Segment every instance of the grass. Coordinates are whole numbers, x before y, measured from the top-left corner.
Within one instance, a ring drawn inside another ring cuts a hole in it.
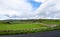
[[[44,32],[44,31],[50,31],[50,30],[59,30],[60,29],[60,21],[54,21],[54,20],[42,20],[42,22],[41,21],[40,22],[38,22],[34,20],[34,22],[33,21],[27,21],[25,22],[25,21],[23,21],[22,22],[20,21],[20,23],[17,23],[17,22],[19,22],[19,21],[16,21],[16,24],[14,20],[13,23],[10,24],[4,23],[3,22],[2,23],[0,22],[1,24],[0,24],[0,35],[1,35],[3,34],[6,35],[6,34],[23,34],[23,33],[35,33],[35,32]],[[54,26],[56,24],[57,25],[56,27],[50,27],[50,26]],[[43,24],[40,23],[43,23]],[[45,24],[43,25],[43,24]],[[33,23],[32,22],[33,22]]]
[[[0,35],[5,34],[5,35],[8,34],[12,34],[21,33],[19,34],[25,33],[29,33],[38,32],[42,29],[46,29],[47,27],[43,25],[34,23],[29,23],[31,24],[27,23],[22,23],[24,24],[0,24]]]
[[[42,21],[42,23],[49,24],[60,24],[60,20],[55,21],[57,20],[44,20],[46,21]]]
[[[0,30],[15,30],[26,29],[38,28],[42,28],[46,26],[44,26],[39,24],[0,24]]]

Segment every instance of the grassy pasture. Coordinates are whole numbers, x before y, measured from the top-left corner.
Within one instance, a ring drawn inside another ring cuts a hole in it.
[[[39,29],[44,29],[49,28],[45,26],[40,24],[34,23],[23,23],[21,24],[0,24],[0,35],[5,34],[5,35],[8,34],[15,34],[20,33],[20,34],[24,33],[28,33],[39,32],[41,30]]]
[[[0,35],[3,34],[18,34],[27,33],[40,32],[52,30],[59,30],[60,28],[60,20],[51,20],[43,19],[40,19],[36,20],[1,20],[0,23]],[[52,27],[49,26],[53,26],[56,25],[58,26]],[[9,22],[11,23],[8,23]],[[41,25],[41,23],[42,23],[42,24]]]
[[[40,24],[36,24],[32,23],[30,24],[0,24],[0,30],[15,30],[26,29],[38,28],[41,28],[46,27]]]
[[[44,20],[40,23],[52,24],[60,24],[60,20]]]

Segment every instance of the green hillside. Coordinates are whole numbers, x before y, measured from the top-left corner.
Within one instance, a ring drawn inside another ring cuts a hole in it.
[[[41,32],[53,30],[59,30],[60,28],[60,20],[47,19],[31,19],[29,20],[0,20],[0,32],[1,36],[3,34],[7,35],[5,34],[16,34],[29,33]]]

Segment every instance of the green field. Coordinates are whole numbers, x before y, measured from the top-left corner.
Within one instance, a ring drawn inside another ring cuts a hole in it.
[[[41,29],[45,29],[49,27],[39,24],[33,23],[28,24],[30,23],[25,23],[23,24],[0,24],[0,35],[5,34],[5,35],[8,34],[14,34],[21,33],[19,34],[25,33],[29,33],[30,32],[31,33],[36,32],[40,32]]]
[[[32,23],[33,24],[0,24],[0,30],[15,30],[26,29],[38,28],[40,28],[47,27],[40,24],[36,24]]]
[[[60,20],[43,20],[42,23],[51,24],[60,24]]]
[[[59,30],[60,28],[60,20],[50,20],[44,19],[46,20],[42,19],[37,19],[39,20],[1,20],[0,23],[0,35],[5,34],[5,35],[8,34],[16,34],[29,33],[41,32],[53,30]]]

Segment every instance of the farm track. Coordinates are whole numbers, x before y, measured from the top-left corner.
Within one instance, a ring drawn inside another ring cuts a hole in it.
[[[57,24],[49,24],[39,23],[41,24],[48,27],[52,27],[50,28],[58,26]]]

